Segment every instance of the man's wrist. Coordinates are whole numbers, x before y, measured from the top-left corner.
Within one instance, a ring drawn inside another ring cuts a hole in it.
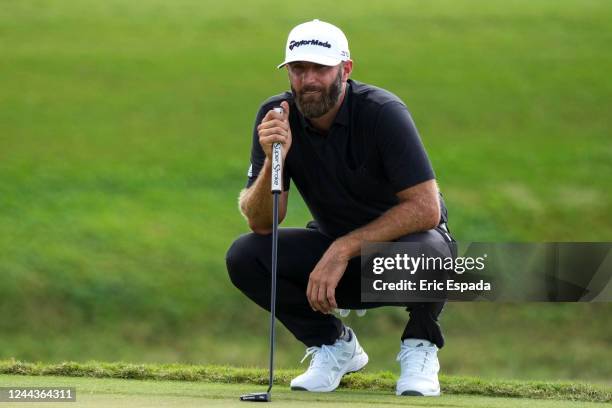
[[[263,163],[262,169],[271,169],[271,164],[272,160],[266,156],[264,160],[264,165]]]
[[[332,245],[338,257],[347,261],[356,256],[359,255],[361,247],[361,241],[351,236],[345,235],[345,236],[338,238]]]

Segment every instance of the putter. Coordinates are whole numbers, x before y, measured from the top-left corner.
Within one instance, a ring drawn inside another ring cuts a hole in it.
[[[262,392],[245,394],[240,397],[240,401],[263,402],[270,402],[273,383],[274,355],[275,341],[275,317],[276,295],[277,259],[278,231],[278,216],[279,196],[282,190],[282,168],[281,143],[274,143],[272,150],[272,162],[271,191],[273,195],[273,222],[272,245],[272,266],[271,289],[271,306],[270,329],[270,345],[269,368],[269,382],[267,392]],[[284,110],[280,107],[274,107],[275,111],[282,114]]]

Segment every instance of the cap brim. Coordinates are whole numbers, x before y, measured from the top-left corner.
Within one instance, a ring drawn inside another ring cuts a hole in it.
[[[277,66],[278,69],[292,62],[301,61],[305,61],[315,63],[322,65],[331,66],[335,66],[339,64],[344,60],[341,59],[327,56],[307,54],[303,54],[301,55],[297,55],[291,58],[284,61],[284,62]]]

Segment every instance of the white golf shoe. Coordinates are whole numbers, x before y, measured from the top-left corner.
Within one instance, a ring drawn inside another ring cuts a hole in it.
[[[329,392],[335,390],[338,386],[344,374],[357,371],[363,368],[368,362],[368,356],[360,345],[354,332],[350,328],[346,327],[350,334],[350,341],[339,339],[332,345],[323,345],[319,347],[309,347],[301,363],[309,356],[312,356],[308,370],[291,381],[291,389],[296,390],[316,392]]]
[[[401,344],[400,351],[397,357],[401,367],[401,374],[398,380],[396,390],[396,395],[411,396],[440,396],[440,387],[438,379],[438,374],[440,367],[437,355],[438,349],[436,345],[426,340],[416,339],[405,339]]]

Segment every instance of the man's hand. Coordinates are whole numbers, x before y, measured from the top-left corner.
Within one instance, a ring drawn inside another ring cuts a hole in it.
[[[283,145],[281,150],[283,162],[291,146],[292,138],[289,122],[289,105],[285,100],[280,104],[284,111],[283,115],[273,110],[273,109],[267,112],[262,121],[257,127],[259,142],[267,158],[271,163],[271,152],[273,143],[279,142]]]
[[[341,251],[337,245],[332,244],[324,254],[315,267],[310,276],[306,292],[309,303],[313,310],[325,313],[331,313],[334,309],[338,307],[335,298],[335,290],[347,267],[350,258]]]

